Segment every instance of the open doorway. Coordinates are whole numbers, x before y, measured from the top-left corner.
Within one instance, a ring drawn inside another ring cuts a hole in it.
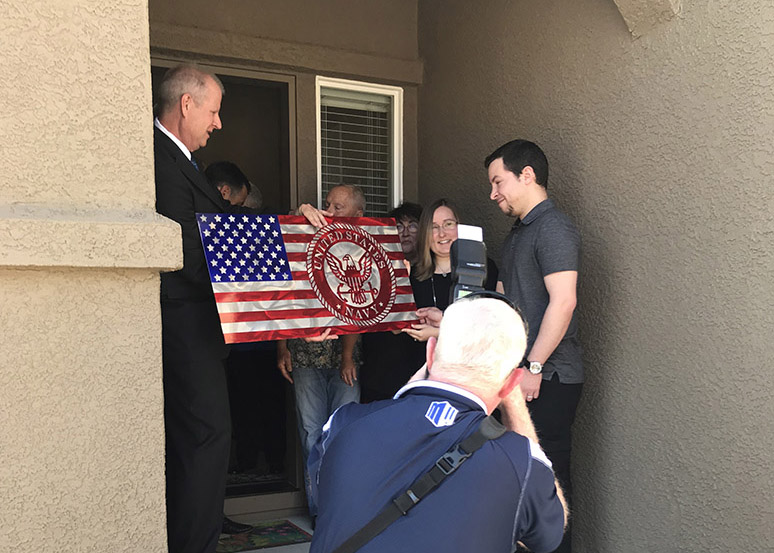
[[[227,372],[232,420],[232,444],[227,483],[227,515],[265,511],[291,510],[303,504],[303,480],[292,390],[276,368],[276,344],[272,342],[233,345],[227,363]],[[206,147],[196,152],[197,161],[204,167],[217,161],[229,161],[238,165],[253,185],[261,191],[263,212],[287,213],[295,195],[295,99],[294,77],[219,67],[206,67],[218,75],[226,90],[220,113],[223,128],[212,135]],[[179,62],[172,60],[153,60],[151,72],[155,100],[157,86],[167,69]]]

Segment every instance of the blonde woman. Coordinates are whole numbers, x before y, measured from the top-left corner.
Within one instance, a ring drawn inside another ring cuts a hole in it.
[[[420,219],[416,255],[417,260],[412,269],[411,281],[417,308],[436,307],[442,311],[448,307],[451,289],[451,264],[450,253],[451,245],[457,238],[457,226],[459,222],[459,215],[453,204],[446,199],[442,198],[433,203],[424,210]],[[426,341],[429,337],[438,335],[438,328],[424,323],[418,323],[403,331],[419,341]],[[488,258],[487,276],[485,288],[494,291],[498,276],[498,269],[494,262]]]

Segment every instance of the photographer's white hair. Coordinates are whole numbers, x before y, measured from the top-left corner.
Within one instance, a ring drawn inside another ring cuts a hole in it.
[[[518,313],[503,301],[491,298],[478,298],[470,300],[459,300],[448,307],[443,316],[432,369],[432,374],[466,388],[490,388],[500,386],[513,369],[520,364],[526,350],[526,335],[524,325]]]

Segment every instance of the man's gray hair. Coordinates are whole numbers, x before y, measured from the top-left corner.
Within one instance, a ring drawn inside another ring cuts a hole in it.
[[[524,324],[519,314],[504,301],[491,298],[479,298],[471,300],[462,299],[449,306],[444,313],[435,354],[435,358],[431,372],[461,386],[474,388],[487,387],[499,387],[514,368],[519,365],[525,352],[527,339]]]
[[[356,209],[361,210],[365,215],[366,209],[366,198],[362,188],[356,185],[350,184],[338,184],[330,189],[341,187],[347,189],[350,193],[353,199]]]
[[[225,95],[225,88],[217,76],[194,65],[180,65],[170,69],[166,72],[158,89],[156,112],[157,117],[163,115],[173,108],[184,94],[190,94],[198,106],[203,101],[207,91],[207,78],[212,79],[220,88],[222,95]]]

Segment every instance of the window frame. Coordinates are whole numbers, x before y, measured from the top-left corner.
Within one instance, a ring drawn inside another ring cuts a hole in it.
[[[315,81],[316,117],[316,146],[317,168],[317,205],[322,207],[322,140],[321,117],[321,88],[332,88],[377,94],[392,97],[392,127],[393,131],[391,143],[392,151],[392,163],[391,167],[392,179],[392,208],[397,207],[403,200],[403,91],[402,87],[352,80],[328,77],[317,75]]]

